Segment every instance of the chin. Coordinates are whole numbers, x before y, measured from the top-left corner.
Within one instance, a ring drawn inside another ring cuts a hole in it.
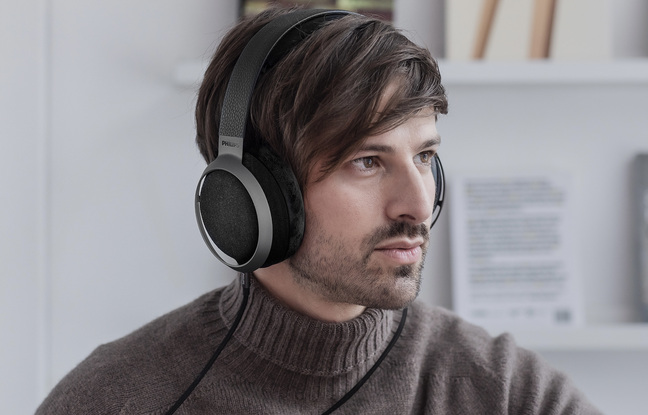
[[[420,289],[420,277],[415,277],[410,274],[406,276],[397,276],[396,280],[380,289],[378,286],[371,290],[370,296],[365,296],[363,305],[367,307],[392,310],[396,310],[404,308],[410,305],[418,296]]]
[[[416,284],[418,285],[414,288],[401,293],[401,295],[395,298],[391,303],[386,305],[389,306],[383,308],[390,309],[401,309],[406,307],[412,304],[416,299],[418,297],[420,284]]]

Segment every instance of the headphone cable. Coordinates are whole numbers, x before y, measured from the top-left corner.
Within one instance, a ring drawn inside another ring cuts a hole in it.
[[[336,410],[352,397],[371,376],[386,357],[400,336],[406,320],[408,308],[404,308],[402,312],[402,316],[397,329],[394,335],[385,349],[379,358],[370,369],[356,385],[350,390],[339,400],[322,415],[329,415]]]
[[[174,404],[166,413],[166,415],[173,415],[176,411],[191,394],[211,368],[218,357],[233,335],[239,324],[245,310],[248,301],[250,288],[250,282],[249,275],[243,272],[241,280],[243,288],[243,299],[233,323],[226,335],[210,359],[200,373]]]
[[[174,404],[164,415],[173,415],[177,410],[191,394],[211,368],[218,357],[233,335],[239,324],[244,312],[249,298],[250,284],[249,276],[245,273],[242,274],[243,299],[233,323],[226,335],[210,359],[200,373]],[[364,384],[369,379],[391,350],[400,336],[406,320],[408,308],[403,308],[402,315],[397,330],[387,346],[376,362],[356,385],[323,414],[324,415],[331,414],[349,400]]]

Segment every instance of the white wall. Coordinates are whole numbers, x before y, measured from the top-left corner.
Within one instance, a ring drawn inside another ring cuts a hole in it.
[[[2,195],[0,210],[0,396],[4,413],[30,414],[51,387],[99,344],[111,340],[229,280],[233,274],[218,265],[201,241],[193,218],[193,190],[204,165],[193,144],[193,88],[178,87],[172,80],[176,64],[187,59],[207,59],[227,26],[236,19],[236,1],[185,0],[87,2],[79,0],[7,0],[0,5],[0,175]],[[628,212],[628,159],[636,150],[648,150],[644,119],[648,93],[645,88],[598,89],[564,88],[513,90],[497,87],[449,87],[451,114],[438,124],[444,139],[442,154],[449,175],[464,168],[486,167],[509,159],[510,154],[541,167],[572,169],[581,181],[579,196],[583,207],[581,257],[594,260],[585,262],[588,317],[600,321],[606,319],[600,308],[618,313],[612,320],[634,318],[632,300]],[[584,386],[607,408],[620,408],[618,413],[629,413],[641,403],[641,396],[627,395],[620,406],[612,406],[617,391],[599,386],[605,382],[611,389],[618,380],[642,384],[641,369],[646,353],[627,355],[554,353],[546,356],[578,379],[591,380]],[[443,217],[433,235],[435,249],[430,253],[423,300],[451,306],[448,216]],[[417,18],[419,32],[413,34],[435,48],[428,28],[411,11],[416,0],[400,1],[400,21],[408,14]],[[619,369],[602,374],[592,368],[606,362]]]
[[[45,107],[46,91],[44,66],[47,61],[45,39],[45,9],[42,3],[14,1],[0,5],[0,192],[1,196],[0,211],[0,400],[10,413],[25,413],[39,397],[38,381],[44,361],[39,344],[40,335],[39,326],[44,297],[43,277],[46,256],[43,229],[46,222],[45,196],[46,150],[46,114]]]
[[[4,413],[29,414],[62,376],[100,344],[113,339],[231,279],[232,273],[219,266],[204,246],[196,227],[193,210],[193,191],[204,165],[193,143],[195,131],[193,117],[195,89],[180,87],[173,83],[175,64],[187,59],[208,59],[224,31],[237,17],[236,2],[190,1],[130,1],[90,2],[70,0],[12,1],[0,5],[0,61],[2,65],[0,103],[0,180],[3,197],[0,206],[0,379],[0,399]]]

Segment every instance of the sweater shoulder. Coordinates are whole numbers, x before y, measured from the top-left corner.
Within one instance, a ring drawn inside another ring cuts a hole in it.
[[[418,339],[418,351],[423,357],[421,376],[431,378],[431,383],[444,382],[456,389],[451,393],[476,398],[475,407],[488,403],[489,408],[500,407],[502,412],[515,413],[538,413],[599,414],[565,374],[549,365],[540,355],[517,345],[512,335],[507,333],[493,336],[484,329],[465,320],[451,311],[438,307],[433,307],[417,302],[412,305],[411,330]]]
[[[205,294],[191,302],[159,317],[121,338],[99,346],[57,384],[40,406],[36,414],[62,414],[77,413],[100,414],[131,413],[130,409],[145,403],[148,408],[137,408],[140,413],[154,412],[155,408],[169,406],[168,400],[173,399],[164,392],[182,387],[177,382],[184,384],[186,379],[195,374],[187,370],[187,361],[203,355],[190,345],[204,345],[205,327],[218,318],[218,304],[222,289]],[[199,337],[203,337],[202,341],[194,341]],[[182,365],[175,363],[182,361]],[[180,354],[184,356],[171,356]]]
[[[451,373],[453,377],[465,377],[478,375],[483,378],[497,381],[508,378],[516,372],[524,371],[530,368],[535,371],[552,369],[544,363],[539,355],[522,347],[518,346],[513,336],[508,333],[503,333],[493,336],[485,329],[467,321],[453,312],[441,307],[433,307],[417,302],[412,308],[412,330],[420,339],[421,346],[425,349],[424,354],[431,358],[442,361],[448,367],[452,367]]]
[[[456,353],[460,355],[470,354],[474,357],[490,353],[497,349],[511,351],[516,351],[517,347],[513,338],[510,334],[505,333],[498,336],[492,336],[483,328],[467,321],[453,312],[444,308],[436,306],[430,306],[421,302],[415,302],[411,307],[411,322],[413,330],[420,334],[424,342],[431,348],[440,348],[452,354]]]

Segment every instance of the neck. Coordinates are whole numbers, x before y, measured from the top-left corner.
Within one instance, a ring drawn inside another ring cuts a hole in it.
[[[365,307],[360,305],[336,302],[326,299],[303,284],[297,282],[285,260],[284,262],[269,267],[256,270],[253,274],[256,278],[272,296],[289,308],[295,311],[320,321],[329,322],[342,322],[354,319],[364,312]]]

